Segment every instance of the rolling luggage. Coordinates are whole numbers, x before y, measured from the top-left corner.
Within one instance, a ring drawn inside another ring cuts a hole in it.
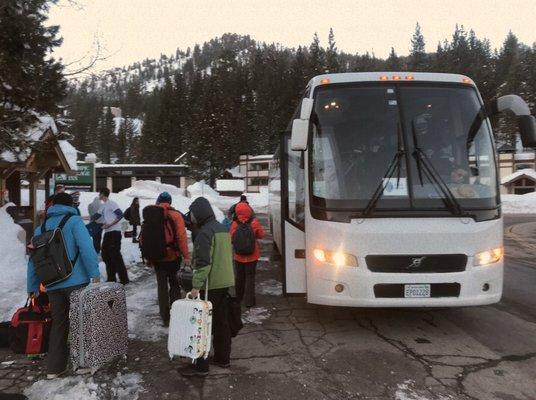
[[[192,362],[196,359],[202,357],[206,359],[209,354],[211,346],[212,316],[212,303],[208,301],[207,295],[208,291],[206,289],[204,301],[199,296],[193,300],[190,293],[187,294],[185,299],[178,300],[173,303],[171,309],[168,342],[168,350],[171,360],[175,356],[191,358]]]
[[[113,282],[98,284],[92,284],[71,294],[70,303],[71,358],[74,370],[81,368],[90,368],[94,371],[103,365],[117,357],[126,356],[128,347],[128,332],[126,298],[123,285]]]
[[[17,354],[35,355],[47,353],[48,349],[48,342],[52,320],[48,307],[38,306],[33,298],[28,298],[24,307],[18,309],[13,316],[10,324],[12,331],[9,338],[12,351]]]

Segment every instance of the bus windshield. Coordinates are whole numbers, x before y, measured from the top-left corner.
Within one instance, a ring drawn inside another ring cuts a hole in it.
[[[498,204],[497,180],[493,144],[488,122],[478,95],[473,87],[454,84],[430,83],[425,84],[401,83],[391,85],[382,83],[338,86],[320,86],[315,93],[315,106],[312,118],[313,126],[312,151],[310,158],[312,205],[329,209],[358,210],[371,209],[371,198],[375,210],[447,210],[450,201],[463,210],[496,208]]]

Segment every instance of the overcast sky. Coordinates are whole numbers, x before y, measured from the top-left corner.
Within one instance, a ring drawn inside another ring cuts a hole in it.
[[[350,53],[372,51],[379,57],[386,57],[392,45],[400,56],[408,53],[411,37],[417,21],[421,24],[428,50],[435,51],[438,41],[451,36],[456,23],[475,30],[478,36],[489,38],[493,46],[499,48],[509,30],[513,31],[523,43],[530,44],[536,41],[536,0],[316,0],[186,0],[78,0],[84,8],[54,6],[50,14],[50,23],[60,25],[64,43],[55,53],[67,63],[74,61],[91,51],[94,38],[99,37],[110,57],[98,65],[99,70],[125,65],[147,58],[159,57],[160,53],[172,54],[177,47],[184,49],[227,32],[246,34],[259,41],[277,42],[290,47],[309,44],[314,33],[318,31],[322,44],[326,45],[329,28],[333,27],[338,48]]]

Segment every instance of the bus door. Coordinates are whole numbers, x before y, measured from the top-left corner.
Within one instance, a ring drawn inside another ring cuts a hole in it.
[[[290,132],[286,132],[282,137],[281,168],[282,216],[281,227],[283,248],[281,252],[283,256],[284,286],[284,294],[291,294],[306,293],[306,288],[305,239],[305,185],[304,152],[290,150]]]

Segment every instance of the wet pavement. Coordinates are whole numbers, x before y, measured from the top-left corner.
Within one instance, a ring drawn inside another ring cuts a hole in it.
[[[208,378],[183,379],[175,370],[186,362],[168,360],[165,336],[153,341],[131,338],[128,360],[98,372],[92,379],[101,385],[113,386],[112,380],[117,372],[141,374],[143,391],[139,393],[139,399],[364,399],[434,400],[454,399],[509,400],[536,399],[536,320],[533,283],[536,278],[536,263],[532,265],[532,257],[536,252],[531,243],[536,227],[518,226],[536,220],[506,218],[506,248],[505,295],[502,302],[493,306],[441,309],[358,309],[310,305],[301,297],[282,297],[279,265],[272,255],[271,237],[262,241],[262,260],[259,264],[257,278],[257,307],[245,313],[246,326],[233,342],[232,364],[229,370],[213,367]],[[0,360],[16,360],[12,365],[0,365],[0,392],[18,392],[42,375],[39,362],[30,362],[1,351]],[[113,391],[101,391],[99,398],[122,398]],[[155,277],[148,276],[138,284],[142,285]]]

